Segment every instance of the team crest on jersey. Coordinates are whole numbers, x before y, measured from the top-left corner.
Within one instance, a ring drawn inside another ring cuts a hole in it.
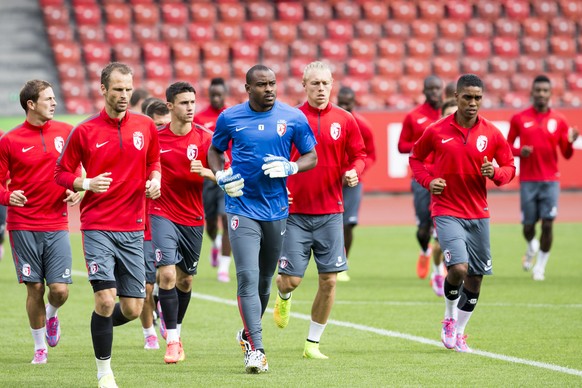
[[[156,249],[155,252],[155,258],[156,262],[160,262],[162,258],[162,253],[160,249]]]
[[[56,150],[60,153],[62,152],[64,145],[64,141],[63,137],[59,136],[57,136],[54,140],[54,145]]]
[[[232,230],[236,230],[239,226],[239,218],[237,216],[233,216],[230,223],[230,226]]]
[[[278,120],[277,123],[277,132],[280,137],[281,137],[286,133],[287,125],[286,121],[284,120]]]
[[[144,148],[145,141],[144,140],[144,136],[141,131],[137,131],[133,133],[133,143],[136,148],[136,149],[141,150]]]
[[[187,150],[187,156],[190,161],[197,159],[198,153],[198,149],[197,145],[193,144],[189,144]]]
[[[286,268],[288,265],[288,261],[286,257],[284,256],[280,258],[279,263],[279,267],[282,269]]]
[[[88,268],[89,274],[93,275],[97,273],[99,269],[99,268],[96,262],[92,262],[88,264]]]
[[[333,123],[332,123],[330,127],[330,131],[331,137],[335,140],[337,140],[341,135],[341,126],[339,123],[335,122]]]
[[[554,133],[557,129],[557,123],[556,119],[550,118],[552,119],[549,119],[547,124],[547,128],[550,133]]]
[[[24,264],[21,271],[23,276],[25,277],[29,277],[31,274],[31,268],[29,264]]]
[[[452,256],[450,251],[448,249],[443,251],[444,258],[447,263],[450,262]]]
[[[486,136],[482,135],[481,135],[477,138],[476,145],[477,149],[481,152],[483,152],[487,147],[488,143],[488,139]]]

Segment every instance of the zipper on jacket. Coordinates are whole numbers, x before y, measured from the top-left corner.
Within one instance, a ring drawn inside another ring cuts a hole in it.
[[[41,142],[43,146],[43,152],[47,152],[46,146],[43,133],[43,129],[41,128],[40,132]]]
[[[118,124],[117,129],[118,129],[119,141],[120,149],[122,149],[122,142],[121,125],[121,120],[118,120]]]
[[[320,121],[321,123],[321,111],[319,111],[318,114],[318,136],[322,135],[321,134]]]

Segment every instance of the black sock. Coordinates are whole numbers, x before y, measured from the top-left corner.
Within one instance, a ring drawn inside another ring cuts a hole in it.
[[[463,311],[470,312],[474,311],[475,308],[478,300],[479,294],[480,293],[476,293],[466,290],[464,287],[462,291],[462,296],[458,304],[458,308]]]
[[[178,305],[177,324],[181,324],[186,313],[189,304],[191,299],[191,291],[185,292],[184,292],[180,290],[176,287],[177,297],[178,301]]]
[[[130,321],[130,319],[129,319],[123,315],[120,305],[120,303],[116,303],[111,317],[113,326],[119,326],[124,324]]]
[[[113,338],[113,326],[111,317],[104,317],[99,315],[94,311],[91,318],[91,333],[95,357],[101,360],[105,360],[110,358],[111,354]]]
[[[178,302],[178,297],[175,286],[173,289],[167,290],[159,288],[159,299],[162,310],[162,313],[166,327],[166,329],[177,329]]]
[[[444,283],[444,295],[447,299],[451,300],[455,300],[459,298],[460,294],[460,290],[461,286],[455,286],[449,283],[447,279],[448,278],[445,278]]]

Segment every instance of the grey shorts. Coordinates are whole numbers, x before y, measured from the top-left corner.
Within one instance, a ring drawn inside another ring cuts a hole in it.
[[[209,180],[205,179],[203,183],[203,202],[205,218],[208,219],[212,219],[218,216],[221,216],[225,214],[225,193],[216,183]]]
[[[358,217],[359,209],[362,198],[363,187],[361,183],[360,183],[354,187],[343,186],[343,197],[344,203],[343,224],[346,225],[358,225]]]
[[[546,220],[554,220],[557,215],[558,198],[560,189],[559,182],[555,181],[528,182],[520,182],[520,196],[522,220],[522,224],[527,225],[534,225],[539,219]]]
[[[71,284],[72,256],[68,231],[43,232],[14,230],[9,232],[10,243],[17,276],[19,283],[44,283],[46,279],[46,284],[61,283]]]
[[[203,231],[203,226],[188,226],[177,224],[161,216],[150,215],[152,239],[155,255],[156,267],[171,265],[176,265],[184,272],[190,275],[196,275],[202,245]]]
[[[413,196],[413,200],[416,218],[416,222],[418,227],[425,226],[432,224],[431,214],[430,210],[431,196],[430,192],[413,179],[411,185]]]
[[[279,273],[292,276],[303,277],[308,266],[312,251],[319,273],[330,273],[346,271],[348,267],[345,255],[342,215],[338,213],[326,215],[308,215],[294,214],[290,215],[287,221],[287,229],[283,245],[283,249],[279,264]]]
[[[137,298],[145,298],[145,264],[143,247],[144,237],[143,231],[121,232],[116,232],[96,230],[84,230],[83,235],[83,244],[89,281],[116,281],[117,296]]]
[[[156,282],[156,276],[155,255],[152,240],[144,240],[144,255],[145,265],[146,283],[153,284]]]
[[[490,242],[489,219],[464,219],[448,216],[437,216],[434,220],[438,235],[438,239],[442,249],[446,266],[449,267],[456,264],[468,263],[468,275],[492,275],[492,259],[490,249]]]

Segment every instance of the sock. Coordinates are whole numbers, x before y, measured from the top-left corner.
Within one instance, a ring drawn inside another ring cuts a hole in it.
[[[191,291],[185,292],[182,291],[177,288],[176,289],[177,297],[178,301],[177,318],[177,324],[181,324],[186,313],[189,304],[191,299]]]
[[[155,329],[153,325],[151,327],[147,328],[142,328],[143,332],[144,338],[146,338],[153,335],[157,337]]]
[[[217,234],[216,238],[213,242],[213,247],[219,250],[221,249],[222,245],[222,236],[221,234]]]
[[[287,300],[291,297],[292,293],[291,292],[282,294],[279,290],[278,293],[281,298],[281,299],[286,300]]]
[[[312,342],[319,343],[324,330],[325,330],[326,324],[321,324],[311,320],[310,322],[309,333],[307,339],[308,341]]]
[[[93,312],[91,320],[91,333],[95,357],[99,360],[105,360],[110,359],[113,339],[113,323],[111,317],[104,317],[99,315],[95,312]]]
[[[178,295],[175,287],[169,290],[159,288],[159,301],[161,306],[165,324],[168,330],[172,329],[176,329],[177,322],[178,308],[179,301],[178,300]]]
[[[226,256],[227,255],[219,255],[218,260],[218,272],[221,273],[229,273],[229,269],[231,261],[231,259],[230,255]]]
[[[458,311],[457,310],[458,315],[457,324],[457,334],[463,334],[466,326],[476,306],[479,297],[479,293],[475,293],[467,290],[463,288],[462,292],[463,296],[459,302]]]
[[[445,307],[445,319],[451,318],[457,320],[457,306],[459,299],[460,293],[459,291],[461,287],[459,286],[455,286],[449,283],[447,278],[445,278],[444,285]]]
[[[119,326],[124,324],[130,321],[130,319],[129,319],[123,315],[120,305],[120,303],[116,303],[112,314],[111,317],[113,326]]]
[[[105,359],[100,359],[96,358],[97,370],[97,378],[99,379],[105,375],[109,374],[113,374],[110,365],[111,358]]]
[[[50,302],[49,302],[46,307],[46,318],[47,320],[52,318],[56,316],[57,314],[58,308],[51,305]]]
[[[47,349],[47,346],[45,342],[46,332],[46,327],[43,327],[39,329],[31,329],[32,336],[34,340],[35,346],[35,351],[42,349]]]
[[[464,334],[464,331],[467,324],[472,314],[472,311],[469,312],[461,310],[458,310],[458,317],[456,327],[456,332],[461,335]]]
[[[533,238],[533,239],[527,242],[527,249],[529,253],[534,254],[537,246],[539,250],[539,241],[535,238]]]
[[[179,338],[181,338],[181,330],[182,324],[180,323],[178,324],[177,325],[177,333]]]
[[[178,330],[176,329],[167,329],[167,335],[166,339],[167,343],[174,342],[178,342],[180,338],[178,334]]]
[[[436,275],[441,275],[441,277],[444,273],[444,266],[442,262],[440,264],[436,265],[433,264],[433,270]]]
[[[549,259],[550,252],[544,252],[540,250],[538,254],[538,257],[535,265],[533,270],[536,271],[544,272],[546,266]]]

